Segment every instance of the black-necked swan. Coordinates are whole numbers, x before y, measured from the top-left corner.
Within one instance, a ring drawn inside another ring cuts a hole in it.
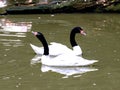
[[[41,32],[34,32],[37,38],[39,38],[39,39],[41,42],[44,48],[44,52],[41,58],[41,63],[45,65],[52,66],[86,66],[92,64],[99,61],[96,60],[88,60],[83,58],[79,56],[77,56],[71,53],[67,53],[60,55],[57,56],[53,58],[50,57],[49,52],[49,48],[46,40],[44,36]]]
[[[82,51],[80,47],[76,42],[75,40],[75,36],[78,32],[79,33],[83,35],[87,35],[86,34],[82,28],[80,27],[75,27],[71,30],[70,37],[70,41],[71,45],[73,48],[73,50],[68,48],[67,46],[59,43],[54,42],[50,43],[49,48],[50,51],[49,52],[50,55],[54,56],[59,55],[65,53],[71,52],[76,55],[81,55],[82,53]],[[32,44],[30,44],[30,45],[34,51],[35,53],[40,55],[43,54],[43,50],[44,52],[43,47],[38,47]]]

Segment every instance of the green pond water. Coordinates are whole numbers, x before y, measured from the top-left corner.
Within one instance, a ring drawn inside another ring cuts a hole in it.
[[[41,15],[43,14],[37,15],[14,15],[0,16],[0,20],[8,20],[12,22],[31,22],[32,27],[29,31],[25,32],[14,32],[10,32],[6,30],[0,29],[0,90],[119,90],[120,88],[120,15],[118,14],[55,14],[53,15],[49,14]],[[70,49],[71,47],[69,40],[69,36],[71,29],[76,26],[80,26],[84,29],[87,34],[86,36],[82,36],[78,34],[76,36],[76,40],[77,42],[81,47],[83,51],[83,57],[87,59],[92,59],[99,60],[99,62],[98,62],[93,65],[85,67],[51,67],[45,66],[40,63],[36,63],[32,64],[32,60],[34,59],[36,55],[30,46],[30,42],[31,43],[38,46],[42,46],[40,42],[36,37],[31,34],[31,31],[38,31],[42,32],[45,36],[48,42],[49,43],[55,41],[53,42],[58,42],[67,45]]]

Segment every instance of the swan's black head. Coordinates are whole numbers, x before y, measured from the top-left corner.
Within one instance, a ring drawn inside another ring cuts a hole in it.
[[[87,35],[86,34],[82,28],[80,27],[74,27],[72,30],[73,33],[79,33],[83,35]]]
[[[44,36],[41,32],[33,32],[32,30],[32,32],[43,44],[46,43],[47,45],[47,42]]]
[[[42,33],[41,32],[37,32],[36,37],[43,38],[44,37]]]
[[[70,42],[72,46],[72,47],[77,46],[77,44],[75,40],[75,36],[78,32],[79,33],[83,35],[87,35],[86,34],[82,28],[80,27],[74,27],[71,32],[70,35]]]
[[[42,34],[41,32],[36,32],[32,31],[32,32],[35,36],[39,35],[43,35]]]
[[[33,34],[40,40],[43,45],[44,49],[44,55],[49,55],[49,50],[47,42],[44,36],[41,32],[34,32],[32,31]]]
[[[33,32],[32,30],[32,32],[37,38],[41,40],[42,39],[44,38],[43,34],[40,32]]]
[[[32,32],[40,41],[44,38],[43,34],[40,32]]]

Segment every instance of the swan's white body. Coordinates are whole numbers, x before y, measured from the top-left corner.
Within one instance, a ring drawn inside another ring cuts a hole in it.
[[[55,58],[51,58],[48,54],[48,56],[44,55],[41,57],[41,63],[48,66],[87,66],[99,61],[95,60],[88,60],[83,58],[79,56],[74,55],[71,53],[66,53],[68,54],[64,54],[54,57]]]
[[[51,44],[50,42],[49,49],[49,55],[54,56],[55,56],[67,53],[73,53],[75,55],[81,55],[82,53],[82,51],[79,45],[73,47],[73,50],[68,48],[67,46],[59,43],[53,42]],[[30,45],[35,53],[39,55],[42,55],[44,51],[44,48],[43,47],[39,47],[32,44],[30,44]]]

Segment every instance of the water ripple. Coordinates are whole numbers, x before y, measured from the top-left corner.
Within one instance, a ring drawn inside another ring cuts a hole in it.
[[[26,34],[0,34],[0,36],[4,36],[11,37],[26,37]]]
[[[24,45],[20,39],[0,39],[0,43],[1,41],[3,45],[6,46],[14,46],[12,47],[24,46]]]

